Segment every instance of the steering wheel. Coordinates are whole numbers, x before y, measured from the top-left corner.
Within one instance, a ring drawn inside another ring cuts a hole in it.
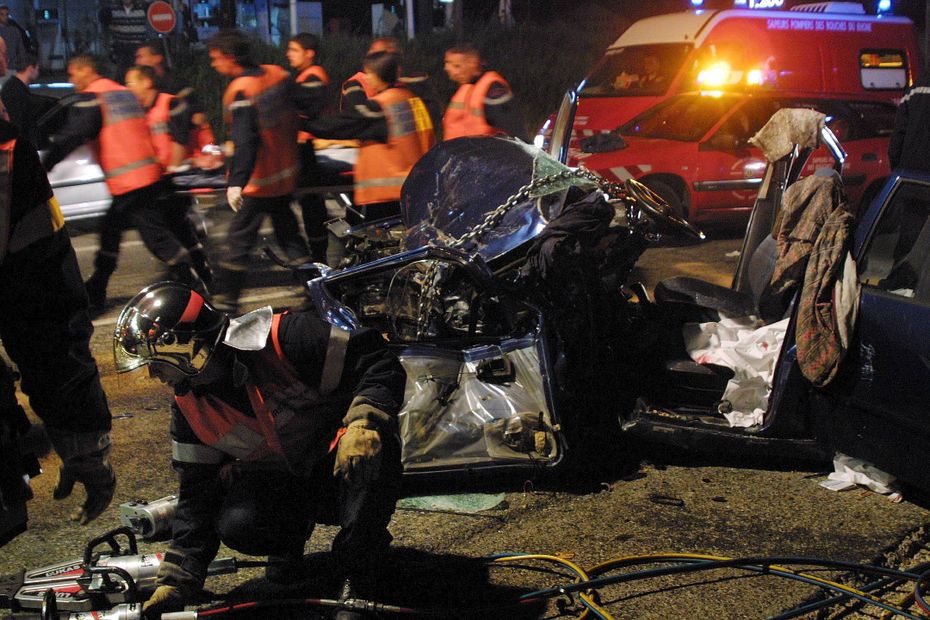
[[[624,189],[659,227],[667,229],[672,233],[683,234],[699,240],[706,239],[704,233],[673,212],[667,201],[642,183],[633,179],[629,179],[624,182]]]

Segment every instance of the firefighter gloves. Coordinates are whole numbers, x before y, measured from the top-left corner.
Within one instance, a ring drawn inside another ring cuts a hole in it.
[[[201,574],[194,574],[203,572],[198,568],[193,568],[194,572],[183,568],[193,561],[175,549],[169,549],[159,567],[156,579],[158,586],[152,595],[143,605],[143,617],[149,620],[160,618],[163,613],[183,610],[187,601],[196,598],[202,589],[204,578]]]
[[[243,204],[242,191],[242,187],[231,186],[227,188],[227,201],[231,209],[235,212],[239,211]]]
[[[341,478],[351,485],[361,485],[377,479],[381,460],[381,438],[373,423],[367,420],[356,420],[349,424],[338,445],[334,469],[334,475]]]
[[[62,500],[70,496],[76,482],[80,482],[85,486],[86,498],[82,506],[71,513],[68,517],[84,526],[102,514],[112,501],[116,484],[116,479],[112,467],[104,461],[91,468],[86,468],[64,465],[60,468],[58,482],[53,492],[54,499]]]

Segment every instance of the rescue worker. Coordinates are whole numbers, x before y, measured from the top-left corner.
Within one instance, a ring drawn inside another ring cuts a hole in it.
[[[80,96],[69,110],[64,126],[50,138],[50,144],[43,161],[47,170],[51,169],[69,153],[86,142],[94,139],[100,165],[113,200],[100,224],[100,247],[95,258],[93,275],[85,282],[93,314],[105,309],[107,284],[116,267],[122,233],[129,226],[135,226],[149,251],[166,264],[169,277],[199,286],[203,285],[193,270],[190,255],[170,231],[166,216],[154,203],[162,191],[161,181],[163,170],[157,159],[143,109],[131,91],[113,81],[100,76],[100,60],[90,54],[73,57],[68,65],[69,78]]]
[[[215,138],[211,127],[207,119],[202,103],[195,90],[181,79],[167,67],[161,41],[147,41],[135,50],[135,65],[149,67],[154,71],[157,91],[177,96],[190,108],[190,120],[191,124],[189,149],[198,150],[207,145],[215,143]]]
[[[402,185],[412,167],[436,141],[430,117],[422,101],[398,83],[399,57],[388,52],[377,52],[366,57],[364,61],[365,80],[374,94],[359,109],[344,112],[337,116],[323,117],[307,125],[312,134],[324,138],[347,139],[360,139],[361,143],[354,171],[355,203],[364,208],[365,216],[370,220],[398,215]]]
[[[270,215],[278,243],[290,262],[298,265],[309,260],[307,244],[301,235],[297,219],[290,206],[299,171],[297,148],[297,110],[294,105],[289,73],[277,65],[258,65],[252,60],[249,38],[239,31],[225,31],[215,36],[207,44],[211,65],[218,74],[232,78],[223,97],[224,116],[228,126],[233,150],[229,167],[227,201],[236,213],[228,229],[228,251],[218,270],[217,293],[213,300],[225,311],[235,311],[244,282],[250,254],[265,216]]]
[[[316,118],[326,105],[326,90],[329,83],[329,75],[316,61],[319,41],[315,35],[308,33],[299,33],[290,39],[286,53],[289,64],[297,73],[295,81],[299,86],[301,102],[298,106],[304,119],[309,120]],[[301,195],[298,200],[301,209],[304,227],[313,261],[325,263],[328,240],[328,235],[324,224],[326,220],[325,198],[320,194],[308,192]],[[298,154],[301,168],[298,186],[304,189],[320,184],[312,135],[301,130],[298,134]]]
[[[890,139],[888,149],[889,161],[892,169],[907,169],[917,171],[930,172],[930,162],[924,153],[930,143],[930,74],[923,74],[900,101],[897,110],[893,132]]]
[[[429,78],[428,74],[420,72],[405,72],[403,66],[403,51],[398,40],[393,37],[381,37],[373,40],[365,56],[380,52],[388,52],[398,56],[400,65],[398,71],[398,82],[404,87],[421,99],[429,112],[434,128],[438,128],[441,124],[443,111],[441,102]],[[340,100],[340,110],[344,111],[357,109],[357,106],[364,106],[365,101],[371,97],[374,93],[367,81],[363,69],[347,79],[342,85]]]
[[[269,306],[231,320],[189,287],[165,281],[143,289],[123,310],[116,325],[114,350],[117,372],[127,372],[147,364],[148,373],[174,389],[171,430],[173,465],[180,477],[179,500],[173,524],[173,539],[157,574],[157,588],[143,607],[147,617],[182,608],[201,590],[208,566],[221,543],[246,554],[271,556],[266,578],[279,583],[295,583],[304,580],[303,549],[315,523],[339,524],[342,528],[331,544],[340,599],[369,597],[376,564],[387,554],[392,537],[387,529],[399,491],[401,468],[396,415],[404,399],[405,371],[377,331],[365,328],[350,333],[329,324],[309,312],[275,314]],[[361,617],[346,610],[335,617],[346,620]]]
[[[443,139],[448,140],[464,136],[509,135],[526,140],[523,123],[510,86],[500,74],[484,69],[480,53],[476,47],[466,42],[449,48],[444,56],[444,69],[451,80],[460,85],[447,107],[443,120]]]
[[[191,151],[190,138],[191,119],[190,108],[183,99],[156,89],[156,77],[151,67],[137,66],[129,70],[125,77],[125,84],[133,93],[145,111],[146,119],[151,135],[157,158],[167,173],[179,169],[184,161],[199,154]],[[191,198],[173,191],[166,179],[158,207],[164,213],[172,233],[188,251],[194,271],[205,284],[212,283],[212,273],[206,252],[189,217]]]
[[[58,205],[34,147],[20,138],[15,128],[4,119],[0,121],[0,338],[10,359],[17,365],[22,378],[22,388],[36,414],[42,419],[54,447],[62,462],[54,499],[68,498],[76,482],[83,484],[87,495],[84,503],[69,516],[84,525],[99,516],[112,500],[117,479],[109,462],[111,415],[89,344],[93,329],[88,314],[88,303],[76,257]],[[7,372],[1,379],[8,383],[0,392],[13,389]]]

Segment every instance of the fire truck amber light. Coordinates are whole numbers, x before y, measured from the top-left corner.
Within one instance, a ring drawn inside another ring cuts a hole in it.
[[[753,86],[763,85],[763,72],[758,69],[752,69],[747,73],[746,84]]]
[[[698,84],[708,87],[718,87],[727,83],[729,79],[731,72],[730,66],[726,63],[721,62],[699,72],[697,79]]]

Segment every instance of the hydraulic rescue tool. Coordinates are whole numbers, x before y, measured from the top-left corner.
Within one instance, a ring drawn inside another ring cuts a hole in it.
[[[48,608],[49,591],[53,593],[55,608],[68,612],[93,612],[97,615],[87,617],[130,620],[136,612],[135,607],[155,589],[155,578],[164,553],[139,553],[135,533],[125,526],[110,531],[88,542],[82,558],[43,567],[0,578],[0,607],[15,611]],[[223,558],[212,561],[206,573],[210,576],[237,572],[239,565],[234,558]],[[121,535],[127,538],[127,546],[121,546],[117,539]],[[101,610],[108,610],[106,616],[100,616]],[[104,544],[108,549],[98,550]]]

